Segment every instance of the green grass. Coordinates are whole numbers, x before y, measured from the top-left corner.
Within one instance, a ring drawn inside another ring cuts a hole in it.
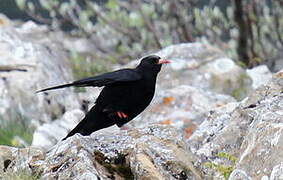
[[[34,128],[29,125],[29,123],[28,119],[24,118],[23,116],[17,115],[12,119],[8,121],[9,120],[5,120],[5,122],[0,116],[0,145],[5,145],[19,147],[23,146],[15,139],[15,136],[19,136],[21,138],[29,145],[31,144],[33,136]]]

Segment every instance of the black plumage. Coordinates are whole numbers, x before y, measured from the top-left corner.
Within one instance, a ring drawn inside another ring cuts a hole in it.
[[[108,73],[75,81],[71,83],[48,88],[37,91],[38,92],[43,92],[49,90],[73,86],[80,87],[92,86],[95,87],[100,87],[104,86],[94,105],[84,118],[63,140],[77,133],[84,135],[89,135],[94,131],[111,126],[115,124],[120,127],[134,118],[144,110],[150,103],[154,95],[157,76],[161,69],[162,64],[170,62],[154,55],[143,58],[138,66],[133,69],[123,69]]]

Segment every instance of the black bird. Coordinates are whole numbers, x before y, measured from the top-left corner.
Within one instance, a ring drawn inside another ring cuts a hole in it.
[[[162,59],[158,56],[154,55],[149,55],[151,56],[144,57],[136,68],[132,69],[123,69],[103,74],[93,77],[91,77],[75,81],[71,83],[48,88],[37,91],[38,92],[43,92],[49,90],[63,88],[72,86],[81,87],[91,86],[96,87],[100,87],[104,86],[94,105],[84,118],[63,140],[77,133],[84,135],[89,135],[93,132],[116,124],[119,128],[134,118],[144,110],[150,103],[154,95],[157,75],[160,72],[162,64],[169,63],[171,61]]]

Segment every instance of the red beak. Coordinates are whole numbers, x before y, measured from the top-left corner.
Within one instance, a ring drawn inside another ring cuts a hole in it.
[[[169,60],[163,59],[159,59],[158,65],[159,64],[167,64],[172,62]]]

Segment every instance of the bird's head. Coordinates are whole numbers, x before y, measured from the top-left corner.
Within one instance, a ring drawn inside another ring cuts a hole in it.
[[[149,69],[153,70],[153,71],[158,73],[161,69],[162,64],[167,64],[171,62],[168,60],[162,59],[161,57],[154,55],[149,55],[151,56],[147,56],[143,58],[138,66],[138,68],[143,69]]]

